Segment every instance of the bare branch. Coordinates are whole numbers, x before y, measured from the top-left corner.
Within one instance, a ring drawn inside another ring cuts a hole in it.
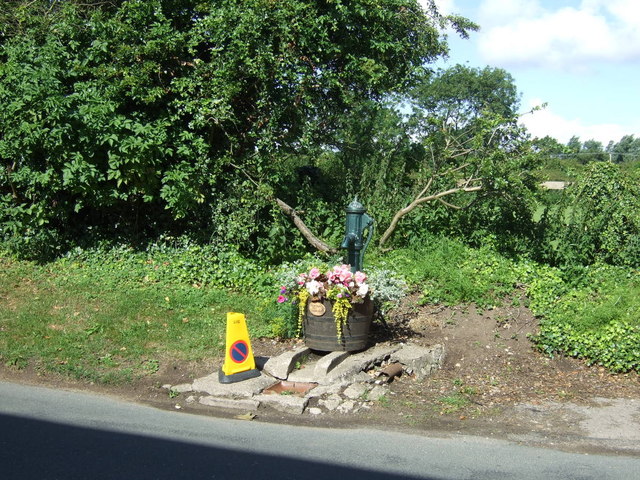
[[[443,198],[439,198],[438,201],[444,205],[448,207],[456,210],[460,210],[464,208],[463,207],[456,205],[450,203],[444,200]]]
[[[277,197],[275,200],[280,209],[288,216],[291,218],[294,224],[309,243],[318,250],[324,253],[331,254],[337,253],[337,249],[330,246],[316,237],[309,229],[298,215],[296,210]]]
[[[444,202],[441,198],[459,192],[464,192],[468,193],[482,190],[482,186],[476,186],[474,187],[460,187],[454,188],[431,195],[424,197],[420,196],[415,198],[410,204],[396,212],[389,226],[383,234],[379,242],[379,246],[382,247],[387,241],[393,233],[402,217],[406,215],[422,204],[430,201],[437,200]],[[457,208],[455,206],[451,205],[453,208]],[[424,188],[422,192],[426,192]]]
[[[430,201],[439,199],[442,197],[454,194],[460,192],[473,192],[481,190],[482,188],[480,185],[475,187],[460,187],[454,188],[444,191],[425,197],[420,198],[418,201],[413,202],[416,206]]]

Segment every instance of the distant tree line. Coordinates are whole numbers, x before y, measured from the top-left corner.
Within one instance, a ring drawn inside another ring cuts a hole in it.
[[[539,139],[534,142],[537,150],[546,155],[553,156],[560,158],[569,158],[574,159],[580,163],[584,164],[594,161],[610,161],[614,163],[635,162],[640,160],[640,138],[635,138],[634,135],[625,135],[617,142],[611,141],[605,146],[600,142],[592,139],[582,142],[578,136],[573,136],[566,144],[562,144],[555,139],[549,136]]]

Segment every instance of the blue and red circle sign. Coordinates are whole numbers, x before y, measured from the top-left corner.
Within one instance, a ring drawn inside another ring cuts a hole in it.
[[[242,363],[247,360],[249,352],[249,347],[247,343],[243,340],[239,340],[234,342],[229,349],[229,355],[232,361],[236,363]]]

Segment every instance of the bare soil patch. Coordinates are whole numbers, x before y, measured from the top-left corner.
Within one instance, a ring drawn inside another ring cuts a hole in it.
[[[418,306],[415,298],[408,298],[387,321],[387,325],[375,324],[372,337],[375,343],[409,342],[426,346],[443,343],[446,352],[443,368],[426,380],[417,380],[405,374],[391,382],[389,397],[380,402],[372,402],[369,408],[353,414],[328,413],[321,415],[290,416],[267,409],[258,411],[257,420],[340,428],[368,426],[445,435],[451,433],[490,436],[537,445],[546,445],[580,451],[640,452],[640,444],[633,436],[613,438],[604,443],[597,440],[613,435],[585,430],[586,415],[597,412],[599,407],[609,405],[606,399],[618,399],[621,410],[640,403],[640,376],[636,373],[614,375],[597,366],[587,366],[583,361],[564,357],[549,358],[536,351],[528,336],[537,331],[538,321],[518,299],[506,299],[502,306],[481,310],[472,305],[451,307],[429,305]],[[183,397],[171,397],[162,385],[187,383],[218,370],[223,358],[214,358],[202,363],[177,362],[171,359],[161,360],[159,372],[127,385],[115,386],[86,384],[29,368],[22,371],[0,366],[0,378],[25,383],[72,389],[90,390],[160,407],[216,416],[235,417],[239,411],[221,411],[200,405],[188,404]],[[252,339],[253,355],[268,357],[279,354],[295,345],[299,340]],[[638,427],[640,432],[640,418],[634,419]]]

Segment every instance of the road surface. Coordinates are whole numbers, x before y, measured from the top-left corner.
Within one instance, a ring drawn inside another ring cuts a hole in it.
[[[410,479],[596,479],[637,480],[640,476],[640,458],[635,457],[576,454],[522,446],[502,441],[464,436],[432,437],[366,429],[348,430],[299,427],[197,416],[179,412],[169,412],[97,395],[49,389],[0,382],[0,476],[3,480],[32,479],[229,479],[248,480],[271,479],[343,479],[347,480]]]

